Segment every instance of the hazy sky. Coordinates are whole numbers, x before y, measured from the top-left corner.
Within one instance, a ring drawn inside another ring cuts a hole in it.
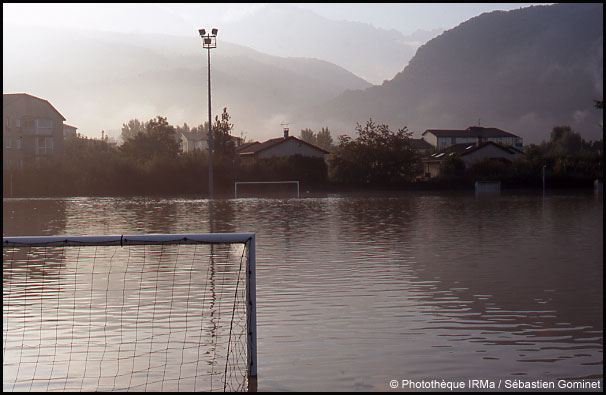
[[[256,11],[268,3],[209,3],[205,4],[183,3],[50,3],[3,3],[3,21],[5,31],[7,24],[86,28],[109,31],[140,33],[159,33],[179,35],[189,35],[200,27],[219,26],[223,23],[233,22]],[[388,29],[396,29],[405,34],[411,33],[418,29],[452,28],[470,18],[485,12],[496,10],[509,10],[527,6],[533,3],[359,3],[288,3],[298,7],[308,9],[331,20],[343,20],[369,23],[376,27]]]
[[[253,36],[254,32],[238,30],[239,26],[237,22],[258,12],[269,3],[37,3],[3,3],[3,45],[5,54],[8,48],[18,46],[27,33],[11,27],[77,28],[98,31],[128,33],[155,33],[197,38],[199,28],[219,28],[230,41],[264,52]],[[395,29],[405,35],[420,30],[451,29],[471,18],[486,12],[517,9],[529,6],[533,3],[381,3],[282,3],[308,10],[330,20],[368,23],[377,28]],[[109,122],[94,106],[87,106],[79,102],[70,103],[71,97],[64,92],[43,91],[28,80],[20,84],[19,78],[13,78],[10,90],[3,93],[24,91],[48,99],[68,115],[68,123],[77,125],[84,134],[97,133],[102,129],[109,131],[119,130],[121,123],[135,117],[146,119],[160,113],[170,117],[170,121],[179,124],[186,122],[193,124],[199,120],[186,119],[180,107],[157,109],[153,106],[142,103],[124,104],[120,109],[125,115],[112,114],[120,121]],[[388,70],[373,80],[358,71],[358,75],[376,84],[391,78],[406,66],[407,60],[393,70]],[[20,75],[16,72],[10,73],[10,56],[4,56],[4,80]],[[351,62],[340,66],[352,71],[355,65]],[[301,56],[305,55],[272,53],[264,51],[279,56]],[[275,115],[278,126],[283,119],[283,114]],[[44,68],[44,63],[34,63],[32,67]],[[12,67],[20,70],[18,62],[13,61]],[[27,42],[36,42],[35,38]],[[13,53],[19,53],[18,47]],[[298,51],[300,47],[292,47]]]

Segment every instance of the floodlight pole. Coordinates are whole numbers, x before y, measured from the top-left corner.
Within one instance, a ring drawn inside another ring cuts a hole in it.
[[[208,49],[208,114],[209,118],[208,125],[208,155],[209,185],[209,198],[213,198],[214,181],[213,178],[213,157],[212,153],[213,149],[212,139],[212,127],[211,104],[211,60],[210,49],[216,48],[216,36],[219,29],[213,28],[210,34],[206,34],[205,29],[199,29],[199,33],[203,41],[203,48]]]

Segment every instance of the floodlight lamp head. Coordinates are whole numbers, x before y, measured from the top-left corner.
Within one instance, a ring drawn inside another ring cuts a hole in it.
[[[200,36],[204,36],[206,33],[205,29],[200,29],[198,30],[200,35]]]
[[[212,39],[210,38],[204,38],[204,44],[207,45],[211,45],[212,43]]]
[[[213,28],[211,31],[212,35],[216,36],[218,32],[218,29],[217,28]]]

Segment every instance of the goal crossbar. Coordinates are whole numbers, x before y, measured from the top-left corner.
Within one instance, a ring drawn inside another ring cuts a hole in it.
[[[235,198],[237,198],[238,186],[238,185],[247,184],[296,184],[297,188],[297,198],[301,197],[300,196],[300,186],[299,181],[236,181],[234,185],[235,192]]]
[[[74,246],[97,245],[143,245],[156,243],[169,244],[209,244],[232,243],[247,243],[254,240],[255,233],[208,233],[206,234],[158,234],[136,235],[115,235],[93,236],[33,236],[11,237],[3,237],[3,248],[9,247],[30,246]]]
[[[247,374],[249,391],[257,391],[257,341],[256,318],[256,266],[255,233],[204,233],[202,234],[161,234],[127,235],[79,236],[31,236],[3,237],[3,248],[81,246],[117,246],[167,244],[244,244],[248,249],[248,256],[246,268],[247,280],[246,284],[247,342]]]

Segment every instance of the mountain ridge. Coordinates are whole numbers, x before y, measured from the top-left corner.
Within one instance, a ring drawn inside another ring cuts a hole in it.
[[[369,118],[396,128],[407,126],[418,138],[424,129],[447,128],[463,129],[478,122],[503,129],[519,135],[527,142],[539,142],[548,135],[553,126],[568,124],[588,139],[601,139],[601,113],[594,108],[594,99],[603,99],[603,19],[600,4],[566,4],[551,6],[537,6],[510,11],[497,11],[479,15],[440,35],[420,47],[407,66],[390,81],[362,90],[345,92],[338,97],[297,114],[301,118],[313,124],[313,118],[320,119],[334,128],[352,130],[356,122],[364,122]]]
[[[170,122],[175,124],[204,122],[207,118],[207,56],[199,37],[187,38],[176,36],[93,32],[76,32],[63,29],[51,30],[24,29],[13,34],[19,38],[4,46],[4,93],[16,91],[29,93],[47,99],[66,114],[69,123],[79,127],[80,131],[89,136],[100,135],[101,129],[117,134],[122,124],[134,118],[146,120],[159,115],[167,116]],[[287,114],[308,101],[336,96],[346,89],[367,88],[370,84],[341,67],[323,60],[302,58],[281,58],[225,41],[218,41],[218,50],[212,50],[211,65],[213,100],[213,114],[218,114],[225,106],[232,115],[237,132],[247,131],[251,138],[261,139],[281,132],[279,124],[287,120]],[[46,59],[43,65],[36,59],[40,58]]]
[[[603,5],[594,3],[579,5],[575,3],[484,13],[440,34],[419,47],[412,59],[401,65],[395,76],[379,85],[372,85],[341,66],[322,59],[274,56],[225,40],[221,30],[217,49],[211,51],[213,117],[226,107],[232,116],[236,134],[257,140],[281,136],[281,122],[293,123],[295,129],[328,127],[334,135],[354,133],[355,125],[369,119],[390,125],[394,129],[406,126],[418,137],[425,129],[448,128],[464,129],[472,125],[492,126],[520,135],[528,143],[546,139],[553,126],[568,124],[588,140],[602,137],[602,113],[593,107],[593,99],[603,99]],[[171,124],[197,124],[207,120],[207,55],[201,45],[200,37],[57,30],[28,28],[5,34],[3,50],[3,92],[26,92],[50,100],[83,134],[99,137],[101,131],[118,133],[122,124],[134,118],[146,120],[158,115],[167,116]]]

